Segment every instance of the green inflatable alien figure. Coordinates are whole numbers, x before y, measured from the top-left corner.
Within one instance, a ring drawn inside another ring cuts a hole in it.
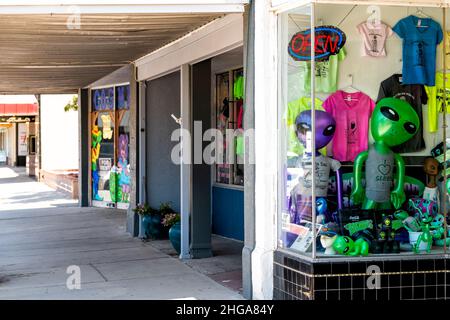
[[[359,204],[363,202],[362,209],[390,209],[392,204],[395,209],[399,209],[406,199],[404,191],[405,167],[402,157],[391,150],[391,147],[399,145],[409,140],[417,133],[420,123],[419,118],[416,112],[406,101],[394,98],[384,98],[378,102],[372,114],[370,123],[374,144],[370,146],[368,151],[361,152],[355,159],[353,180],[354,182],[351,198],[354,204]],[[366,187],[364,192],[362,185],[362,169],[364,162],[366,163],[365,178]],[[391,186],[394,179],[394,165],[397,166],[394,191],[391,191]]]

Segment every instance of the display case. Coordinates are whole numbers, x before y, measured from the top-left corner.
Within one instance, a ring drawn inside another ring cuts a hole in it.
[[[445,87],[449,37],[446,24],[446,9],[436,7],[390,6],[373,2],[361,6],[359,2],[340,4],[330,4],[317,2],[297,7],[293,6],[278,12],[279,143],[280,147],[278,197],[278,248],[275,254],[275,298],[308,299],[378,296],[381,292],[368,290],[367,275],[393,275],[384,277],[386,283],[376,285],[398,298],[408,298],[419,284],[422,296],[435,297],[446,281],[438,282],[438,277],[446,278],[445,263],[450,242],[447,225],[449,207],[447,185],[447,110],[444,106],[449,93]],[[433,281],[426,284],[425,275],[433,270]]]

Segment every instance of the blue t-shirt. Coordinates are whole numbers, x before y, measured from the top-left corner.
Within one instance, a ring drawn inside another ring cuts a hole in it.
[[[441,26],[437,22],[430,18],[420,18],[412,15],[398,21],[393,30],[399,37],[403,39],[403,84],[421,84],[429,86],[435,86],[436,57],[436,46],[443,40],[443,34]]]

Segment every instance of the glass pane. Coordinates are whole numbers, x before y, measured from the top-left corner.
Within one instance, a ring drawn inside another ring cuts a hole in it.
[[[411,32],[403,33],[401,25],[408,23],[412,30],[425,28],[438,37],[442,24],[442,8],[426,8],[424,17],[413,17],[407,7],[316,4],[314,9],[315,33],[310,32],[311,7],[301,7],[280,15],[279,27],[281,147],[280,194],[282,200],[280,206],[279,247],[310,255],[315,242],[318,257],[352,258],[362,256],[407,255],[441,253],[448,240],[445,222],[450,205],[445,176],[450,176],[445,168],[446,143],[443,143],[445,109],[442,102],[450,97],[450,89],[445,84],[450,61],[443,67],[443,46],[431,43],[420,34],[418,42],[411,38]],[[446,51],[450,53],[450,33],[443,32],[447,40]],[[317,239],[312,232],[311,222],[316,225]],[[317,111],[311,113],[312,104]],[[311,59],[311,50],[316,58]]]
[[[230,110],[232,107],[230,101],[230,80],[229,71],[216,75],[216,101],[215,105],[216,109],[216,128],[222,133],[223,141],[223,159],[217,159],[218,164],[216,166],[216,179],[217,183],[232,184],[232,167],[227,160],[227,154],[228,146],[226,143],[226,130],[233,126],[231,118],[233,114]]]
[[[334,214],[329,222],[337,228],[337,238],[333,244],[336,256],[355,256],[414,255],[417,247],[417,253],[426,254],[429,247],[431,253],[441,253],[442,249],[437,238],[440,226],[439,200],[431,195],[439,188],[429,183],[432,179],[427,168],[432,162],[437,169],[438,165],[430,157],[432,148],[442,140],[442,133],[430,133],[427,109],[427,89],[432,83],[418,75],[436,63],[438,71],[440,63],[436,44],[422,48],[425,39],[410,38],[414,31],[402,33],[403,24],[410,22],[413,18],[408,8],[387,6],[359,6],[355,8],[351,5],[316,5],[316,26],[332,26],[345,34],[345,44],[332,61],[332,55],[323,69],[316,67],[316,96],[323,101],[324,109],[337,121],[333,140],[327,149],[328,156],[340,161],[343,184],[343,207],[335,212],[332,203],[337,193],[334,179],[329,187],[327,202]],[[427,8],[426,12],[438,25],[442,23],[442,11],[437,8]],[[411,76],[411,69],[420,65],[421,71]],[[420,245],[413,245],[418,238]],[[431,187],[427,193],[427,184]],[[330,257],[323,252],[322,256]]]
[[[311,255],[315,244],[313,233],[313,218],[315,207],[313,203],[312,181],[313,169],[312,163],[314,156],[312,150],[311,111],[312,104],[310,84],[305,81],[308,76],[306,69],[310,54],[300,39],[304,32],[310,29],[311,7],[306,6],[291,11],[280,16],[279,24],[280,44],[280,82],[281,86],[280,105],[282,146],[281,162],[283,167],[281,179],[280,192],[283,200],[281,204],[281,223],[279,231],[280,239],[279,245],[301,254]],[[298,37],[299,41],[294,40]]]
[[[115,162],[114,136],[115,130],[114,93],[114,88],[104,88],[106,89],[93,90],[93,99],[92,104],[93,108],[92,119],[93,126],[91,132],[91,163],[92,185],[92,194],[93,200],[102,202],[107,206],[115,207],[116,197],[116,181],[114,171],[112,170]]]
[[[116,87],[117,106],[117,110],[119,127],[118,138],[117,159],[116,176],[118,188],[117,189],[117,197],[118,207],[122,209],[127,209],[129,205],[130,187],[130,175],[129,152],[130,148],[129,141],[130,128],[129,127],[129,112],[130,90],[129,86]]]

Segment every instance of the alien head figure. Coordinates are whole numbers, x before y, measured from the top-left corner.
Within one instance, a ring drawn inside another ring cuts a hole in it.
[[[371,132],[373,137],[376,142],[382,142],[391,147],[402,144],[412,138],[418,131],[420,124],[419,118],[415,110],[406,101],[394,98],[384,98],[378,102],[373,112],[371,119]]]
[[[315,124],[316,130],[315,145],[316,151],[326,146],[332,139],[335,133],[336,125],[334,118],[328,113],[324,111],[319,110],[315,110]],[[300,113],[297,117],[295,122],[296,126],[297,137],[302,144],[306,146],[307,132],[311,132],[311,121],[312,113],[309,109]]]

